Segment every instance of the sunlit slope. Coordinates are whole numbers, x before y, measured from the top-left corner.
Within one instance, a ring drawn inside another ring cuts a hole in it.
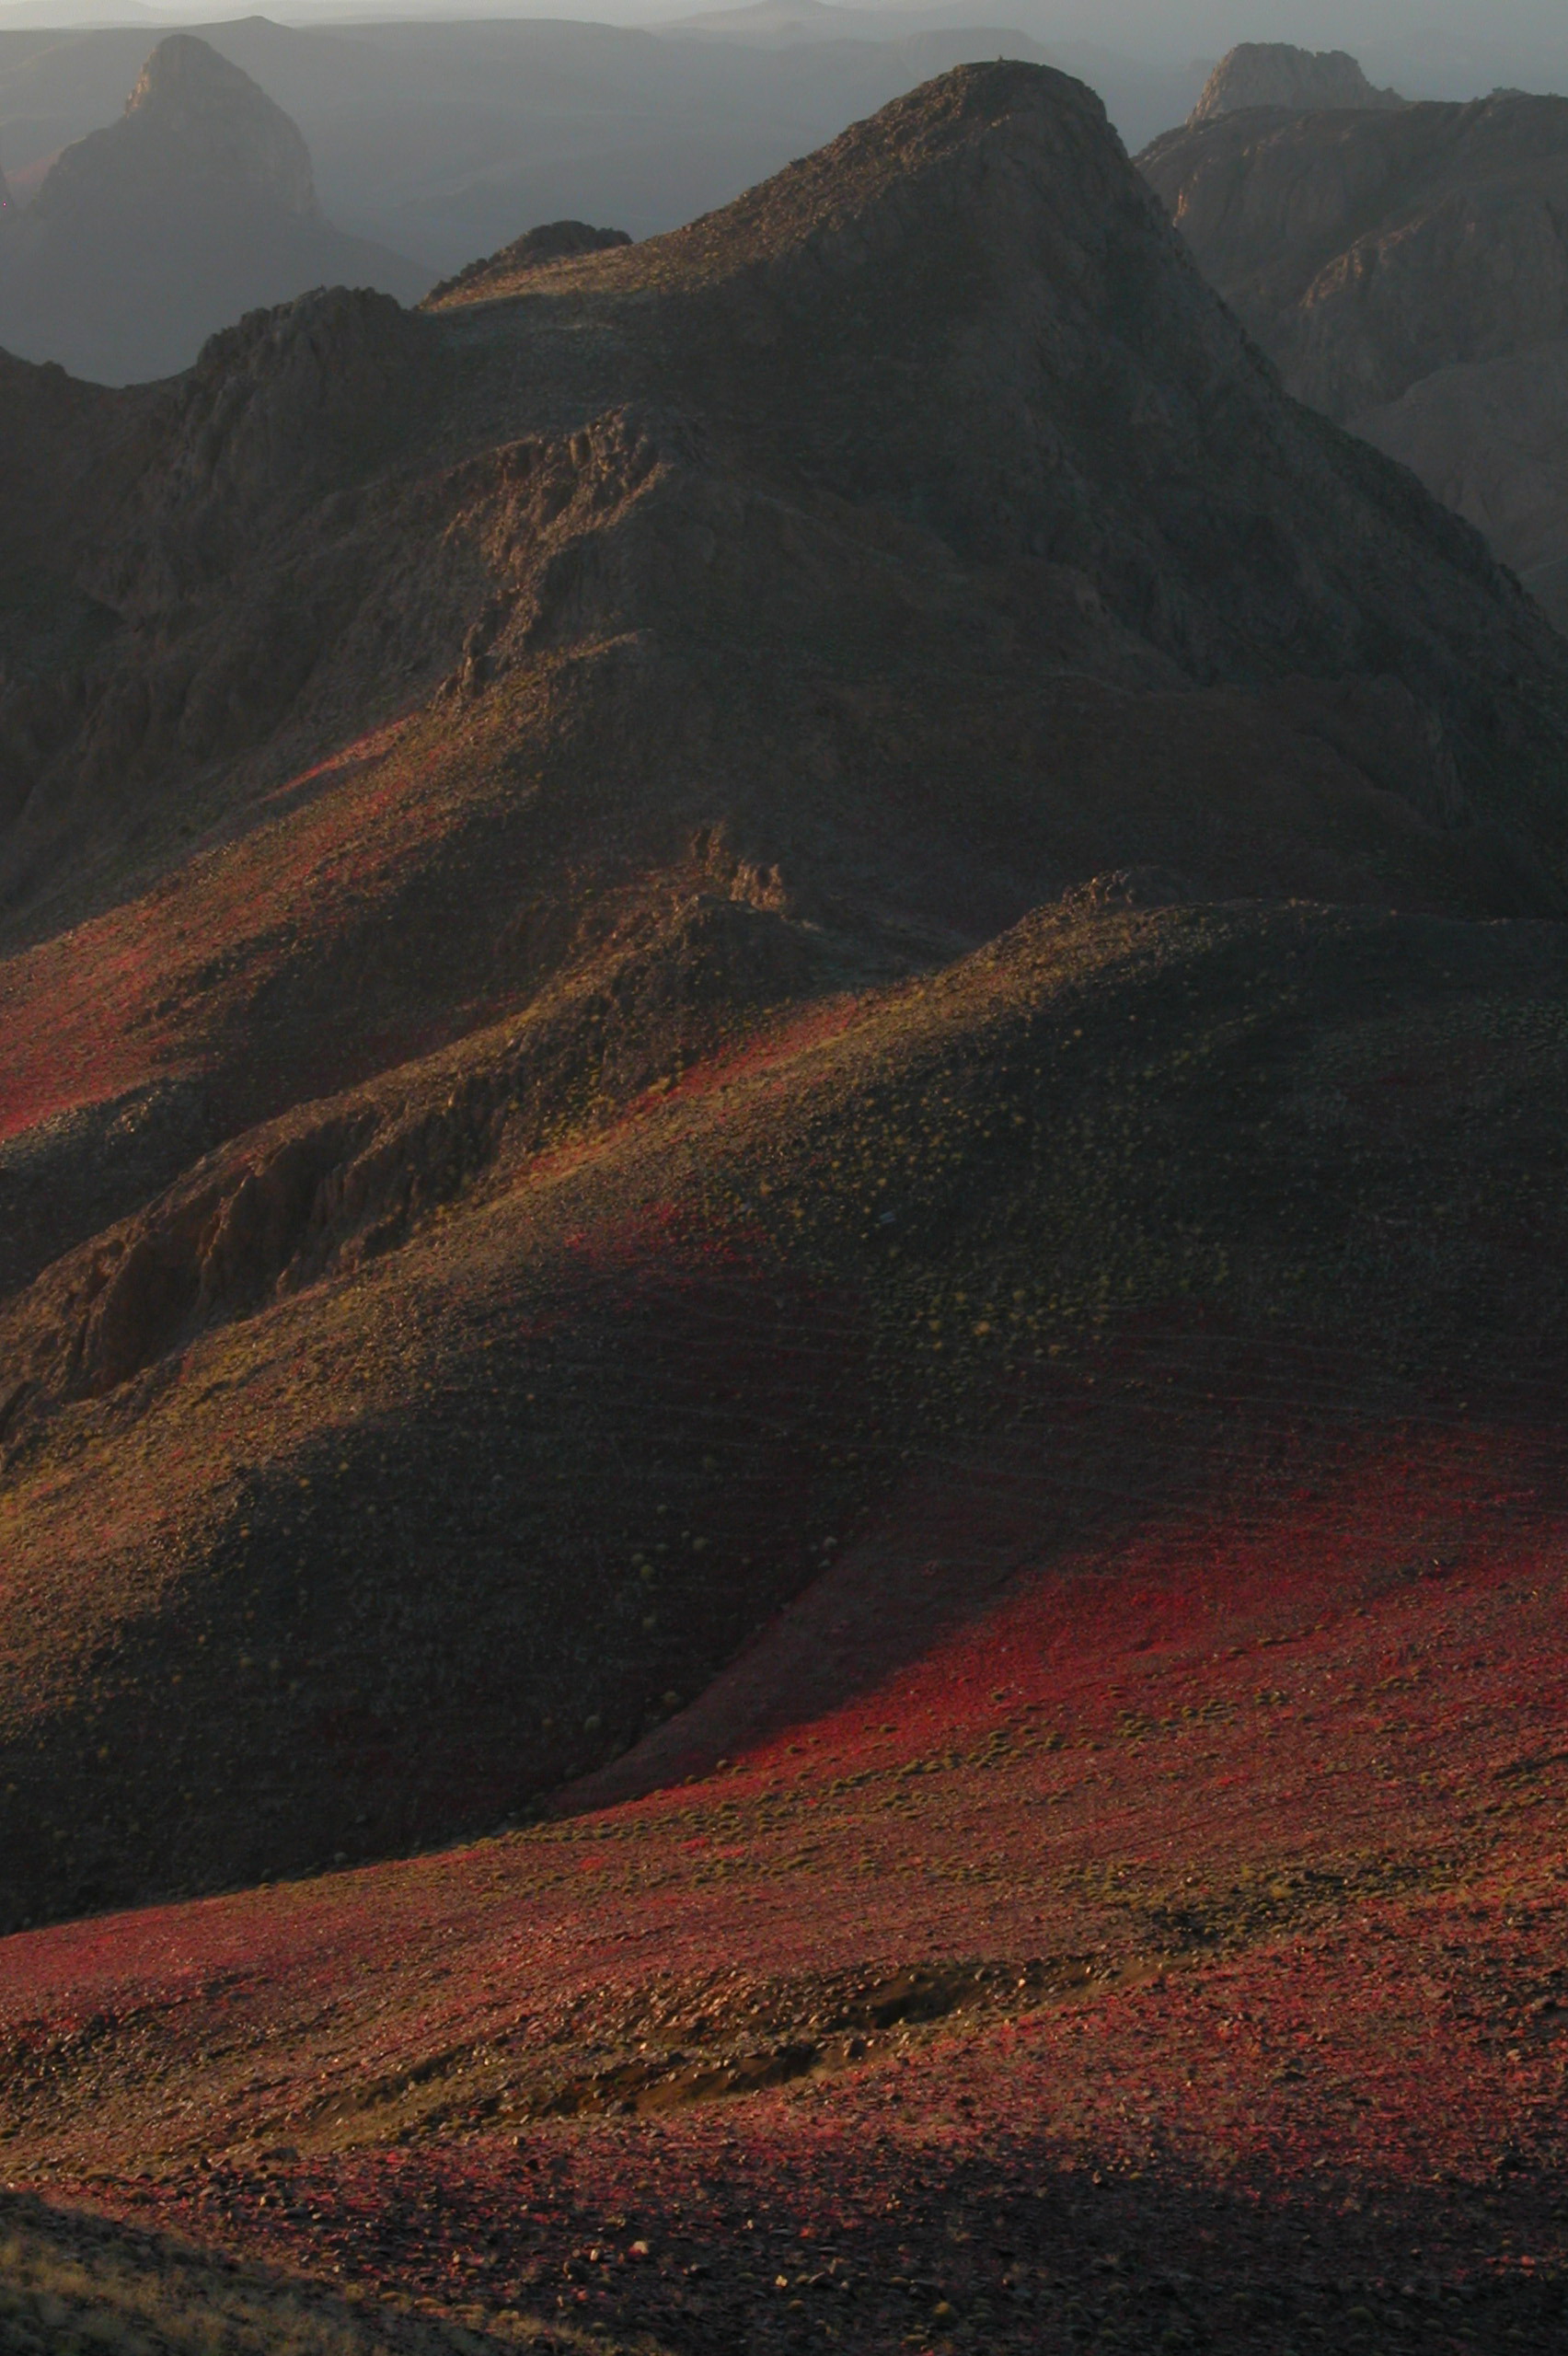
[[[1294,908],[1096,909],[1048,911],[940,977],[832,1001],[660,1081],[605,1127],[583,1103],[542,1152],[527,1124],[529,1061],[504,1030],[398,1074],[396,1086],[306,1108],[213,1159],[157,1206],[50,1270],[10,1312],[5,1349],[25,1381],[13,1403],[5,1490],[12,1918],[259,1876],[490,1822],[617,1751],[697,1692],[741,1640],[844,1543],[911,1457],[961,1442],[1094,1375],[1094,1353],[1145,1326],[1346,1348],[1344,1407],[1487,1382],[1557,1351],[1562,953],[1554,930]],[[1108,1480],[1174,1496],[1198,1469],[1166,1441]],[[1053,1479],[1071,1426],[1042,1435]]]
[[[865,2348],[1036,2348],[1067,2326],[1091,2347],[1256,2349],[1262,2328],[1344,2346],[1551,2350],[1561,2338],[1565,2255],[1555,2165],[1567,1962],[1562,1929],[1564,1490],[1551,1372],[1466,1368],[1462,1399],[1333,1341],[1229,1334],[1214,1322],[1129,1326],[981,1433],[949,1426],[704,1698],[526,1829],[443,1854],[16,1935],[0,1951],[1,2126],[8,2172],[43,2198],[6,2205],[8,2283],[78,2300],[84,2270],[110,2313],[231,2331],[341,2329],[327,2345],[378,2346],[404,2303],[479,2343],[715,2349],[754,2331],[800,2347],[830,2330]],[[89,2218],[104,2209],[196,2246],[103,2237]]]

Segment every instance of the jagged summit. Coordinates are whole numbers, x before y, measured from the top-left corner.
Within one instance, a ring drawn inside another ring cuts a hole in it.
[[[1276,108],[1297,111],[1341,110],[1389,110],[1406,103],[1395,90],[1373,87],[1355,56],[1341,51],[1316,52],[1287,43],[1248,42],[1232,48],[1212,72],[1188,121],[1193,126],[1228,113],[1261,108]]]

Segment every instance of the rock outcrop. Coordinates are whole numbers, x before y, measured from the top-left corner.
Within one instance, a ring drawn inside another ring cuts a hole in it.
[[[1355,57],[1341,51],[1315,52],[1286,43],[1247,42],[1232,48],[1212,72],[1188,121],[1193,126],[1231,113],[1264,108],[1295,111],[1332,110],[1390,110],[1407,103],[1393,89],[1374,87]]]
[[[1343,420],[1397,398],[1434,369],[1493,358],[1568,334],[1568,98],[1496,98],[1465,105],[1424,103],[1389,113],[1227,116],[1164,136],[1138,162],[1206,274],[1281,370],[1291,392]]]
[[[1392,114],[1282,113],[1225,116],[1166,135],[1138,160],[1200,263],[1295,394],[1375,440],[1486,533],[1500,557],[1541,586],[1568,552],[1562,482],[1568,458],[1562,433],[1568,395],[1568,99],[1500,95],[1467,105],[1415,104]]]
[[[253,307],[271,305],[325,281],[363,282],[414,301],[429,276],[401,258],[344,235],[321,218],[306,144],[291,120],[243,72],[194,35],[176,34],[158,44],[133,89],[121,121],[66,148],[45,176],[32,205],[0,226],[0,343],[26,357],[57,361],[80,375],[114,382],[169,375],[192,361],[205,337]]]

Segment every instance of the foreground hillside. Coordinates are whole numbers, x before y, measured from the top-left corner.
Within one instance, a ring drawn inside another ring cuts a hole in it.
[[[35,2334],[110,2316],[155,2346],[368,2349],[856,2347],[1551,2350],[1562,2343],[1565,2256],[1559,2172],[1568,1959],[1562,1938],[1562,1496],[1555,1380],[1401,1380],[1337,1348],[1145,1328],[1029,1401],[980,1447],[949,1430],[804,1595],[698,1704],[536,1826],[440,1856],[14,1937],[4,1947],[5,2138],[9,2314]]]

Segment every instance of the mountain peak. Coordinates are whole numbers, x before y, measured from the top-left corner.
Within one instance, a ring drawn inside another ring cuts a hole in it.
[[[42,185],[35,209],[45,216],[111,184],[127,191],[176,181],[189,197],[209,189],[227,199],[271,205],[299,218],[316,218],[317,209],[309,152],[295,124],[245,72],[195,35],[177,33],[157,43],[132,91],[121,122],[67,147]]]
[[[1301,111],[1337,110],[1388,110],[1406,104],[1397,92],[1372,86],[1355,57],[1340,51],[1315,52],[1286,43],[1246,42],[1233,47],[1214,69],[1189,120],[1194,125],[1228,113],[1265,107]]]

